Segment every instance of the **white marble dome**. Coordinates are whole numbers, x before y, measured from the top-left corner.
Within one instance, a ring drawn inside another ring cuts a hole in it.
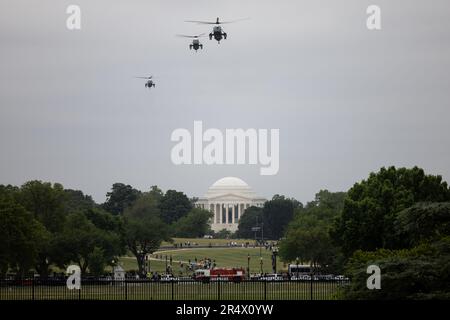
[[[232,177],[225,177],[216,181],[211,187],[248,187],[248,184],[241,179],[240,178]]]
[[[204,197],[198,199],[197,206],[210,211],[215,215],[211,222],[211,227],[214,231],[218,231],[222,229],[226,229],[232,231],[236,230],[240,218],[246,209],[251,206],[255,206],[262,207],[266,199],[257,196],[250,186],[240,178],[234,177],[224,177],[213,183],[209,188]]]

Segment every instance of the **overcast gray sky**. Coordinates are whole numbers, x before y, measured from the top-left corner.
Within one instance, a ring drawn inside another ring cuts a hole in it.
[[[32,179],[59,182],[68,188],[80,189],[101,203],[113,182],[125,182],[144,191],[156,184],[165,190],[172,188],[186,192],[190,196],[202,196],[214,181],[224,176],[237,176],[249,183],[259,195],[270,197],[276,193],[294,197],[304,202],[311,200],[318,190],[344,191],[382,166],[421,166],[429,173],[442,175],[450,181],[450,4],[448,0],[420,1],[403,0],[385,1],[345,0],[274,1],[256,0],[101,1],[83,0],[1,0],[0,8],[0,184],[20,184]],[[192,133],[194,120],[202,120],[205,128],[251,128],[280,129],[280,170],[276,176],[260,176],[259,165],[174,166],[170,159],[172,130],[187,127]],[[229,38],[219,44],[204,37],[204,51],[196,53],[188,49],[189,40],[175,37],[179,33],[191,34],[210,32],[210,26],[185,23],[184,20],[213,20],[218,16],[226,21],[250,16],[250,20],[224,26]],[[82,9],[82,30],[69,32],[66,27],[66,6],[77,3]],[[369,31],[366,27],[366,7],[371,4],[380,5],[382,12],[382,31]],[[157,78],[156,90],[144,89],[144,82],[132,76],[154,74]]]

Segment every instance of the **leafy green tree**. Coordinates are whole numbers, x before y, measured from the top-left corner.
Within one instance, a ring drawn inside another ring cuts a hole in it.
[[[164,196],[164,195],[163,191],[155,185],[153,186],[151,186],[150,191],[147,193],[152,196],[152,198],[156,200],[159,204]]]
[[[33,214],[34,218],[41,222],[49,232],[57,232],[61,230],[64,224],[65,218],[64,203],[66,199],[63,187],[61,184],[56,183],[52,185],[50,182],[30,181],[23,184],[20,190],[19,201],[26,210]]]
[[[202,237],[206,234],[210,232],[210,221],[213,217],[213,214],[209,211],[202,209],[198,208],[194,208],[185,216],[181,218],[175,222],[173,227],[174,231],[174,235],[177,237],[182,237],[193,238]]]
[[[64,189],[65,197],[64,202],[64,206],[65,212],[69,213],[70,212],[83,211],[89,210],[97,206],[95,202],[91,196],[86,195],[85,196],[81,190]]]
[[[64,231],[59,237],[59,245],[56,251],[58,255],[57,264],[64,266],[67,261],[72,261],[78,263],[83,274],[90,269],[93,263],[98,263],[99,260],[98,255],[102,253],[105,264],[111,265],[113,260],[117,259],[117,256],[124,253],[124,248],[121,241],[120,235],[113,231],[100,229],[91,221],[87,217],[84,213],[78,212],[69,214]],[[97,264],[94,268],[99,267]]]
[[[44,245],[48,243],[49,238],[49,234],[42,224],[38,221],[20,205],[13,200],[13,198],[0,195],[0,275],[4,276],[8,269],[15,271],[18,277],[24,276],[36,263],[38,259],[38,255]]]
[[[346,196],[346,192],[331,192],[327,190],[320,190],[315,196],[314,200],[307,203],[304,210],[298,210],[296,211],[302,214],[313,215],[318,219],[327,221],[328,222],[332,222],[341,212],[344,206],[344,201]]]
[[[355,251],[359,249],[371,251],[381,248],[397,248],[402,245],[397,241],[394,224],[398,213],[419,202],[439,202],[450,201],[450,191],[446,182],[443,182],[441,176],[426,175],[422,169],[415,167],[411,169],[391,167],[387,169],[383,168],[377,173],[371,173],[368,179],[355,184],[348,192],[341,217],[336,222],[333,232],[333,237],[342,248],[344,254],[347,258]]]
[[[174,190],[168,190],[164,195],[161,200],[159,206],[161,212],[162,220],[168,224],[171,224],[181,218],[185,216],[193,209],[193,205],[187,196],[183,192],[179,192]]]
[[[281,198],[277,198],[265,202],[263,210],[263,219],[264,237],[270,239],[280,239],[283,235],[289,222],[291,221],[294,215],[294,205],[292,201],[287,199]]]
[[[426,240],[438,239],[446,235],[450,235],[450,202],[444,202],[440,203],[419,203],[398,213],[395,220],[396,242],[399,243],[401,248],[409,248],[417,245]]]
[[[346,273],[352,280],[350,285],[343,293],[342,299],[367,299],[388,300],[411,299],[450,299],[450,259],[450,237],[447,236],[433,242],[426,242],[418,246],[408,249],[393,250],[385,249],[379,249],[373,252],[366,252],[358,250],[354,253],[346,267]],[[366,271],[369,265],[378,265],[381,271],[381,290],[368,290],[366,284],[368,276]]]
[[[263,209],[255,206],[250,206],[252,207],[247,208],[242,215],[239,220],[238,229],[235,235],[239,238],[246,239],[250,239],[255,237],[254,231],[252,231],[252,228],[258,225],[262,221]]]
[[[229,230],[226,229],[222,229],[215,233],[214,234],[215,238],[220,239],[228,239],[232,238],[233,233]]]
[[[315,266],[320,266],[322,271],[339,272],[342,268],[342,260],[339,248],[333,242],[330,236],[330,232],[334,219],[339,215],[344,203],[345,193],[341,192],[332,193],[327,190],[321,190],[316,195],[314,201],[308,202],[304,208],[297,209],[293,221],[289,224],[285,235],[280,244],[280,257],[285,261],[292,261],[298,258],[303,263],[310,263]]]
[[[89,263],[89,270],[92,275],[97,276],[101,276],[104,272],[105,267],[112,264],[111,261],[107,261],[107,256],[102,248],[95,246],[91,253],[89,257],[90,262]]]
[[[303,204],[299,201],[294,198],[289,198],[283,195],[275,194],[272,198],[272,200],[288,200],[292,202],[294,209],[303,208]]]
[[[83,211],[83,213],[89,221],[93,223],[95,227],[99,229],[116,233],[117,235],[121,235],[123,232],[123,220],[119,217],[115,215],[111,214],[103,209],[94,207],[90,209]]]
[[[124,237],[128,248],[136,258],[140,276],[145,276],[145,257],[158,249],[163,241],[170,241],[170,234],[168,225],[162,221],[158,198],[154,193],[149,192],[137,200],[134,205],[127,209],[124,214]]]
[[[48,182],[34,181],[30,181],[23,184],[17,196],[18,201],[27,211],[31,213],[36,220],[40,222],[49,233],[48,242],[42,245],[37,257],[35,269],[44,278],[48,275],[50,266],[54,261],[56,257],[52,254],[54,247],[58,245],[57,241],[58,235],[63,229],[66,217],[65,205],[66,195],[62,185],[57,183],[52,184]]]
[[[106,194],[107,198],[106,202],[102,204],[103,209],[111,213],[117,215],[122,215],[126,208],[132,205],[138,198],[142,193],[138,190],[133,188],[132,186],[121,183],[114,183],[111,191]]]

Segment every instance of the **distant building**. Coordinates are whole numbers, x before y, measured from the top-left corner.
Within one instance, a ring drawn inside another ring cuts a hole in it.
[[[196,206],[212,212],[214,216],[211,222],[211,229],[216,232],[225,229],[236,232],[239,219],[248,207],[253,206],[262,207],[266,199],[256,195],[250,187],[241,179],[234,177],[226,177],[216,181],[209,189],[205,195],[197,201]]]

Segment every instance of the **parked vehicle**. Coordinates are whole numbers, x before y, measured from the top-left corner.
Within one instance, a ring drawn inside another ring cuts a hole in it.
[[[167,275],[163,275],[160,280],[160,281],[165,282],[177,282],[179,279],[177,277],[173,277],[173,276],[169,274]]]
[[[297,276],[296,275],[292,276],[291,275],[291,280],[296,281],[310,281],[312,279],[310,275],[305,274],[301,274]]]
[[[283,279],[284,278],[280,275],[276,274],[269,274],[265,275],[259,278],[260,280],[267,281],[282,281]]]
[[[214,281],[221,280],[228,281],[239,282],[245,278],[245,273],[244,269],[240,268],[216,268],[212,269],[199,269],[195,271],[194,275],[194,279],[198,281],[209,282],[210,280]]]

